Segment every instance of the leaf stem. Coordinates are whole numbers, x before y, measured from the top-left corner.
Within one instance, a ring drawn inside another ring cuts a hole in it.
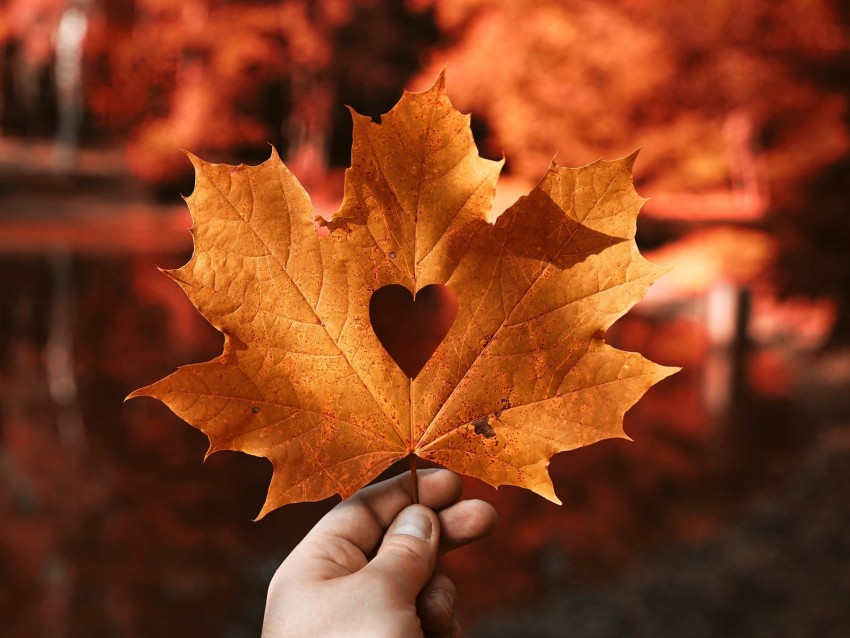
[[[416,469],[416,456],[412,452],[409,456],[410,462],[410,469],[412,477],[412,490],[413,504],[419,504],[418,483],[418,477]]]

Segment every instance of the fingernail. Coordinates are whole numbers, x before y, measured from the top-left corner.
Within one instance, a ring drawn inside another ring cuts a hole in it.
[[[450,595],[443,590],[433,590],[428,596],[433,602],[448,618],[452,618],[453,614],[453,607],[454,603]]]
[[[431,519],[421,507],[415,506],[409,506],[398,515],[395,521],[392,531],[393,534],[407,535],[426,540],[430,539],[432,532],[432,523]]]

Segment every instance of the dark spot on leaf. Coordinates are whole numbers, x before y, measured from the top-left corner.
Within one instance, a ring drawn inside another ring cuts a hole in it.
[[[260,409],[258,406],[254,406],[252,407],[252,411],[255,415],[256,414],[260,413]]]
[[[475,433],[486,438],[492,438],[496,436],[496,432],[490,424],[487,417],[483,417],[473,422]]]

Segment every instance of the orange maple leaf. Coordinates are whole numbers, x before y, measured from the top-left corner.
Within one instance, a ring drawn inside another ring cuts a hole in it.
[[[641,258],[634,240],[637,213],[644,200],[634,191],[630,171],[636,155],[571,170],[553,165],[539,184],[490,224],[487,220],[501,163],[478,157],[468,119],[450,104],[441,78],[423,93],[407,93],[379,125],[355,112],[352,165],[346,172],[344,199],[324,238],[317,234],[307,193],[275,154],[257,167],[211,164],[190,156],[196,171],[195,189],[187,201],[193,217],[194,255],[184,267],[168,272],[207,319],[225,335],[224,354],[210,362],[187,366],[130,396],[154,396],[210,438],[210,453],[227,448],[270,459],[275,469],[260,517],[283,504],[352,494],[397,460],[412,454],[495,485],[519,485],[559,503],[546,467],[554,454],[612,437],[623,437],[622,416],[651,385],[676,371],[604,344],[603,332],[645,294],[650,284],[665,271]],[[432,284],[447,286],[457,298],[457,318],[422,370],[403,371],[381,344],[370,320],[369,306],[375,291],[397,284],[416,294]]]

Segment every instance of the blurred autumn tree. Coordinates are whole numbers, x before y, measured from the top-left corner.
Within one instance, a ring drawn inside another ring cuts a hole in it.
[[[540,0],[530,12],[526,4],[512,0],[417,0],[418,7],[432,7],[447,42],[433,56],[433,66],[449,65],[449,91],[460,106],[481,116],[493,132],[492,151],[505,153],[513,171],[536,178],[546,168],[556,150],[560,164],[580,165],[601,157],[623,156],[638,146],[645,147],[638,172],[657,189],[692,192],[724,186],[740,176],[729,140],[741,128],[749,128],[748,141],[765,158],[771,181],[777,184],[813,171],[842,155],[850,145],[844,128],[845,98],[839,91],[829,91],[806,73],[803,64],[846,56],[849,44],[837,24],[834,0],[788,0],[768,3],[749,0],[711,0],[697,4],[663,0],[614,0],[600,4],[568,0]],[[422,74],[425,79],[433,76],[433,67]]]
[[[22,98],[21,85],[43,83],[55,56],[57,26],[66,8],[79,5],[88,16],[83,73],[87,107],[101,129],[128,141],[128,155],[135,174],[154,184],[173,183],[191,172],[179,149],[187,149],[209,158],[255,160],[267,155],[267,141],[283,148],[290,166],[308,181],[319,178],[327,168],[329,149],[343,146],[332,138],[338,132],[350,146],[349,117],[339,102],[362,102],[366,109],[387,109],[418,66],[420,50],[434,42],[436,33],[428,11],[410,12],[400,3],[384,0],[260,0],[251,2],[232,0],[14,0],[0,12],[0,43],[5,45],[13,80],[4,92],[15,94],[27,110],[38,100]]]
[[[4,129],[8,127],[10,97],[14,96],[20,103],[21,109],[29,114],[29,122],[23,126],[26,133],[42,132],[42,127],[51,121],[53,114],[44,110],[40,95],[49,85],[49,68],[53,60],[54,50],[53,37],[66,0],[9,0],[0,10],[0,124]]]
[[[846,154],[816,172],[805,175],[793,188],[771,219],[780,240],[777,275],[783,293],[789,296],[826,297],[834,299],[837,305],[837,320],[829,346],[850,346],[850,260],[848,256],[848,244],[850,240],[850,201],[847,190],[850,185],[850,154]],[[797,61],[797,72],[810,79],[825,95],[843,95],[845,103],[850,103],[850,59],[845,50],[844,54],[815,59],[802,59]],[[838,21],[846,42],[850,40],[850,4],[840,1],[837,5]],[[850,131],[850,110],[844,109],[843,135]]]
[[[428,17],[412,15],[395,3],[382,0],[284,0],[246,3],[229,0],[140,0],[129,6],[122,0],[106,0],[100,23],[90,40],[90,61],[96,77],[90,82],[90,106],[111,127],[130,132],[129,154],[134,170],[149,181],[162,182],[186,172],[187,164],[175,148],[186,148],[209,157],[242,155],[254,160],[266,153],[266,141],[285,147],[289,165],[307,180],[321,178],[328,165],[328,152],[337,121],[347,115],[338,103],[347,86],[355,85],[357,93],[396,93],[416,66],[418,51],[428,43]]]

